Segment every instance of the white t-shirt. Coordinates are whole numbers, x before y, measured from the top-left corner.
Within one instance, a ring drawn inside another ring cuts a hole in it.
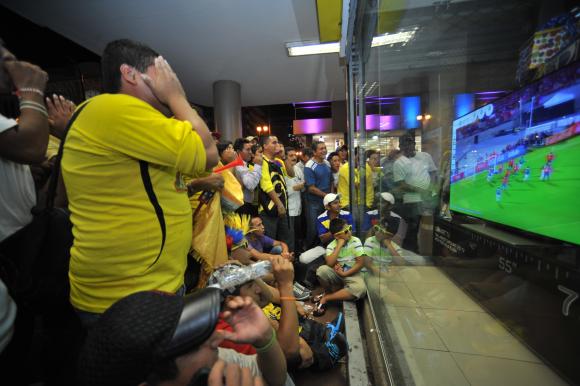
[[[6,287],[0,279],[0,354],[8,344],[12,337],[13,333],[14,322],[17,311],[16,305],[10,296]]]
[[[399,157],[395,162],[393,166],[393,178],[395,182],[403,181],[409,185],[423,189],[428,189],[431,181],[430,172],[436,171],[437,169],[430,155],[424,152],[417,152],[414,157],[408,158],[404,156]],[[423,201],[419,192],[406,192],[403,197],[403,203],[414,203]]]
[[[304,183],[304,175],[303,170],[298,165],[294,165],[294,169],[295,177],[285,176],[285,181],[287,186],[288,206],[288,212],[289,216],[293,217],[300,216],[301,212],[301,191],[294,190],[293,187],[298,184]]]
[[[34,183],[29,166],[13,162],[0,157],[0,242],[8,237],[31,222],[33,217],[30,210],[36,205],[36,195]],[[12,128],[18,124],[15,120],[7,118],[0,114],[0,133]]]
[[[257,361],[257,355],[247,355],[239,353],[231,349],[224,348],[218,347],[218,355],[220,359],[227,363],[233,363],[238,365],[241,367],[249,368],[253,376],[262,376]],[[284,386],[293,386],[295,385],[290,376],[288,374]]]

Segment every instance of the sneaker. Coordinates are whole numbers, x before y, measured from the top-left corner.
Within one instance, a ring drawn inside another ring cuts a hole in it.
[[[298,300],[302,301],[303,300],[307,300],[311,295],[311,291],[296,281],[293,286],[293,291],[294,297]]]
[[[331,358],[332,358],[333,366],[340,359],[345,356],[348,351],[348,344],[345,337],[342,333],[338,332],[334,336],[333,338],[325,343],[325,345]]]

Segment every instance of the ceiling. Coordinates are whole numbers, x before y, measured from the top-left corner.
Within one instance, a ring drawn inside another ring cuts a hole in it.
[[[176,0],[164,1],[142,0],[58,0],[50,1],[18,0],[0,0],[1,4],[33,22],[51,29],[99,55],[109,41],[120,38],[129,38],[141,41],[153,47],[169,61],[181,80],[191,103],[213,106],[212,83],[218,80],[233,80],[242,84],[242,106],[270,105],[315,100],[340,100],[345,98],[345,76],[336,53],[288,58],[285,43],[318,39],[318,26],[315,0],[246,0],[242,1],[220,0]]]

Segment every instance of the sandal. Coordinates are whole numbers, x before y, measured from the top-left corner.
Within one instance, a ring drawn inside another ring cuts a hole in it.
[[[322,298],[325,294],[325,292],[323,292],[318,295],[312,297],[312,301],[315,303],[319,303]]]
[[[313,316],[318,317],[319,317],[325,314],[327,306],[327,303],[317,303],[317,304],[313,312]]]

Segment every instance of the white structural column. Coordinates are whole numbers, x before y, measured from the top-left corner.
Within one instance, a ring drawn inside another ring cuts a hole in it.
[[[241,85],[237,82],[229,80],[221,80],[214,82],[213,87],[214,116],[215,126],[215,130],[221,133],[223,139],[232,141],[242,136],[241,103]]]

